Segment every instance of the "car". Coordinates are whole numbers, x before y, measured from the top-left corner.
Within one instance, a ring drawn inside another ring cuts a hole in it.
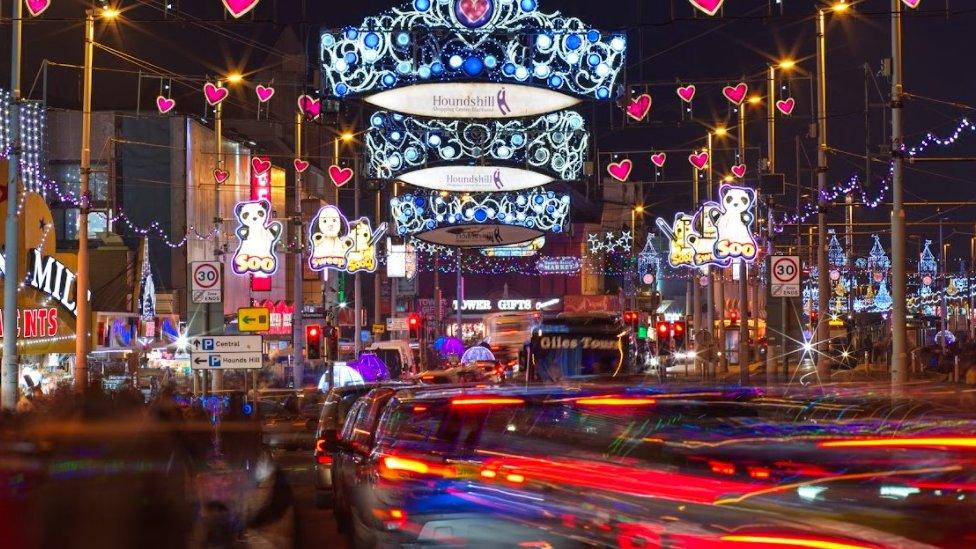
[[[332,467],[335,444],[338,440],[339,434],[349,413],[355,402],[375,388],[386,386],[407,386],[394,382],[383,383],[357,384],[343,386],[330,390],[324,397],[315,433],[315,442],[313,454],[313,482],[315,489],[315,507],[324,508],[333,502],[333,486]]]
[[[301,450],[311,448],[314,443],[314,433],[322,402],[321,394],[312,392],[308,393],[290,391],[286,392],[271,392],[260,394],[257,403],[258,413],[262,423],[262,442],[272,449]]]

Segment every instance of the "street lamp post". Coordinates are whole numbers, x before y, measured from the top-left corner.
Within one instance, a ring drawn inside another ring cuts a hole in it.
[[[715,274],[713,270],[710,266],[705,266],[705,275],[707,279],[706,313],[705,318],[707,325],[706,329],[712,341],[712,346],[714,345],[715,317],[714,289],[714,278]],[[713,198],[713,143],[714,131],[709,131],[707,138],[707,142],[708,162],[706,172],[707,181],[706,184],[706,195],[709,200]],[[715,377],[715,367],[712,354],[713,353],[709,352],[705,364],[708,370],[707,378],[712,379]]]
[[[827,107],[825,29],[826,14],[823,9],[819,9],[816,17],[817,63],[817,101],[818,159],[817,175],[818,229],[817,261],[818,269],[818,319],[816,330],[817,370],[821,380],[829,377],[829,362],[826,357],[828,337],[829,282],[826,257],[827,237],[825,210],[827,206],[824,196],[827,180],[827,137],[826,114]]]
[[[11,149],[8,157],[7,192],[7,212],[5,228],[5,263],[13,268],[5,272],[4,281],[3,320],[5,327],[17,326],[17,276],[11,273],[17,273],[19,245],[17,201],[19,163],[18,156],[20,143],[19,128],[19,116],[22,26],[23,3],[19,0],[11,0],[12,6],[11,69],[11,99],[10,125]],[[16,407],[18,384],[18,361],[16,345],[16,329],[8,329],[3,341],[2,371],[0,375],[0,404],[4,409],[12,410]]]
[[[750,361],[748,339],[749,339],[748,318],[748,265],[746,261],[739,259],[739,308],[738,312],[739,320],[739,354],[740,384],[746,386],[749,382],[749,365]],[[746,128],[745,103],[739,105],[738,112],[738,144],[739,162],[744,164],[746,155]]]
[[[295,365],[293,371],[293,382],[296,390],[300,390],[304,382],[304,328],[302,319],[304,304],[304,272],[303,251],[304,233],[302,219],[302,173],[295,167],[295,187],[294,210],[295,219],[292,224],[294,232],[294,243],[296,250],[294,255],[293,292],[293,298],[294,310],[292,319],[293,329],[293,348],[295,359]],[[301,112],[295,111],[295,159],[302,159],[303,116]]]
[[[899,387],[907,381],[906,299],[907,283],[905,246],[905,212],[903,206],[903,121],[902,117],[903,101],[902,28],[902,17],[903,9],[901,0],[892,0],[891,26],[892,30],[892,79],[891,102],[892,138],[891,147],[892,165],[892,202],[891,223],[892,245],[892,351],[891,380],[894,387]]]

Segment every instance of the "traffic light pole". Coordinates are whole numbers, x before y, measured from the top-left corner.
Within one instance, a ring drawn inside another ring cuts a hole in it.
[[[294,220],[292,224],[294,235],[295,255],[293,279],[293,298],[294,310],[292,319],[293,327],[293,349],[295,361],[293,371],[293,383],[296,390],[300,390],[304,383],[304,342],[302,336],[304,329],[302,317],[304,304],[303,277],[304,270],[303,255],[303,245],[304,235],[302,219],[302,175],[296,167],[295,174]],[[295,116],[295,159],[302,159],[302,145],[303,113],[296,111]]]

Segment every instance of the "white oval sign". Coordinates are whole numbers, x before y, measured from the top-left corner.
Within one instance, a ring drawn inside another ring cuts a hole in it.
[[[477,166],[440,166],[420,170],[401,175],[399,179],[407,184],[439,191],[462,192],[483,192],[516,191],[538,187],[554,181],[552,177],[533,171],[507,167]]]
[[[519,244],[533,240],[543,235],[542,231],[519,226],[499,225],[467,225],[459,226],[444,227],[418,234],[417,238],[430,243],[452,247],[471,248],[479,248]]]
[[[580,103],[579,99],[551,90],[520,85],[489,83],[427,83],[382,92],[366,97],[365,101],[382,108],[410,115],[441,118],[496,119],[520,118],[540,115],[565,109]]]

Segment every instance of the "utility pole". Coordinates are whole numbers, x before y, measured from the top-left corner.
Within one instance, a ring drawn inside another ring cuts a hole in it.
[[[891,22],[892,56],[892,78],[891,101],[892,133],[891,151],[892,161],[892,202],[891,223],[892,245],[892,352],[891,379],[893,387],[898,388],[908,380],[907,360],[906,317],[907,280],[905,246],[905,223],[906,217],[903,205],[903,165],[904,159],[902,110],[903,106],[902,21],[903,8],[901,0],[892,0]]]
[[[82,126],[80,165],[80,206],[79,210],[76,297],[77,306],[76,315],[75,392],[85,393],[88,383],[87,358],[89,353],[90,331],[89,271],[88,232],[88,216],[90,204],[90,196],[89,187],[91,171],[91,116],[94,34],[94,12],[87,9],[85,27]]]
[[[941,277],[941,282],[937,287],[941,289],[940,326],[940,346],[943,353],[945,353],[947,344],[945,336],[947,328],[947,298],[946,291],[948,278],[946,244],[944,240],[943,221],[941,214],[941,209],[938,210],[939,220],[939,232],[940,264],[939,269]]]
[[[302,173],[295,167],[294,219],[292,225],[294,232],[295,245],[293,283],[293,298],[294,310],[292,319],[293,327],[293,350],[295,359],[293,371],[293,382],[295,390],[301,390],[304,384],[304,328],[302,319],[304,303],[304,278],[303,245],[304,239],[302,201],[303,192],[302,183]],[[296,110],[295,117],[295,159],[302,159],[303,123],[303,114]]]
[[[354,275],[354,349],[355,359],[359,359],[358,358],[362,349],[362,340],[361,336],[362,326],[362,295],[361,272],[357,271]],[[361,184],[359,155],[357,153],[354,157],[355,174],[354,189],[354,218],[358,220],[360,215]]]
[[[707,379],[707,372],[705,372],[701,358],[699,354],[701,347],[698,337],[703,325],[701,307],[701,286],[699,280],[700,271],[696,268],[692,268],[691,272],[692,300],[692,316],[694,328],[693,332],[695,335],[695,357],[694,361],[695,369],[703,379]],[[693,177],[692,212],[697,210],[699,202],[699,170],[694,166],[692,167]],[[708,160],[709,166],[713,160],[709,156]]]
[[[17,303],[17,285],[19,276],[18,257],[20,247],[17,215],[20,135],[19,116],[20,87],[23,3],[19,0],[11,0],[12,8],[10,119],[10,127],[11,149],[8,157],[7,192],[7,213],[5,225],[5,263],[7,267],[4,277],[3,323],[8,329],[3,339],[2,373],[0,373],[0,403],[3,409],[11,410],[15,409],[17,400],[19,368],[16,344],[17,338]]]
[[[817,354],[817,369],[820,380],[829,378],[829,361],[826,357],[829,341],[828,321],[829,317],[829,278],[827,270],[826,246],[827,248],[826,209],[827,205],[823,197],[827,183],[827,135],[826,116],[827,104],[825,34],[825,13],[821,8],[817,14],[817,103],[818,153],[817,182],[818,224],[817,262],[818,268],[818,320],[816,328],[815,347]]]
[[[707,322],[707,331],[711,339],[710,351],[715,346],[715,319],[714,290],[715,274],[714,270],[711,266],[707,266],[704,271],[707,278],[706,314],[705,319]],[[706,187],[706,200],[711,200],[713,196],[713,183],[714,179],[713,166],[713,131],[709,131],[707,137],[708,159],[706,174],[707,178]],[[708,369],[708,379],[716,379],[716,374],[715,365],[713,353],[709,352],[707,356],[706,366]]]
[[[749,373],[750,356],[748,343],[749,339],[748,316],[748,263],[740,258],[739,265],[739,349],[740,385],[749,385],[750,371]],[[746,103],[744,102],[738,107],[738,146],[739,162],[745,165],[746,149]],[[755,318],[756,326],[758,335],[758,318]]]
[[[224,163],[222,129],[222,101],[215,105],[214,129],[215,137],[215,153],[216,169],[224,170]],[[223,302],[218,305],[220,312],[216,315],[212,314],[211,304],[206,304],[206,328],[208,333],[213,333],[214,328],[212,324],[216,322],[215,315],[223,328]],[[212,393],[216,394],[222,389],[222,382],[223,372],[218,370],[209,371]],[[221,227],[223,226],[221,203],[222,184],[216,181],[215,188],[215,212]],[[219,234],[223,231],[219,231],[217,237],[214,241],[214,258],[222,261],[220,238]],[[206,378],[208,369],[201,372],[204,377],[204,391],[206,391]],[[222,80],[217,79],[217,87],[222,86]]]

